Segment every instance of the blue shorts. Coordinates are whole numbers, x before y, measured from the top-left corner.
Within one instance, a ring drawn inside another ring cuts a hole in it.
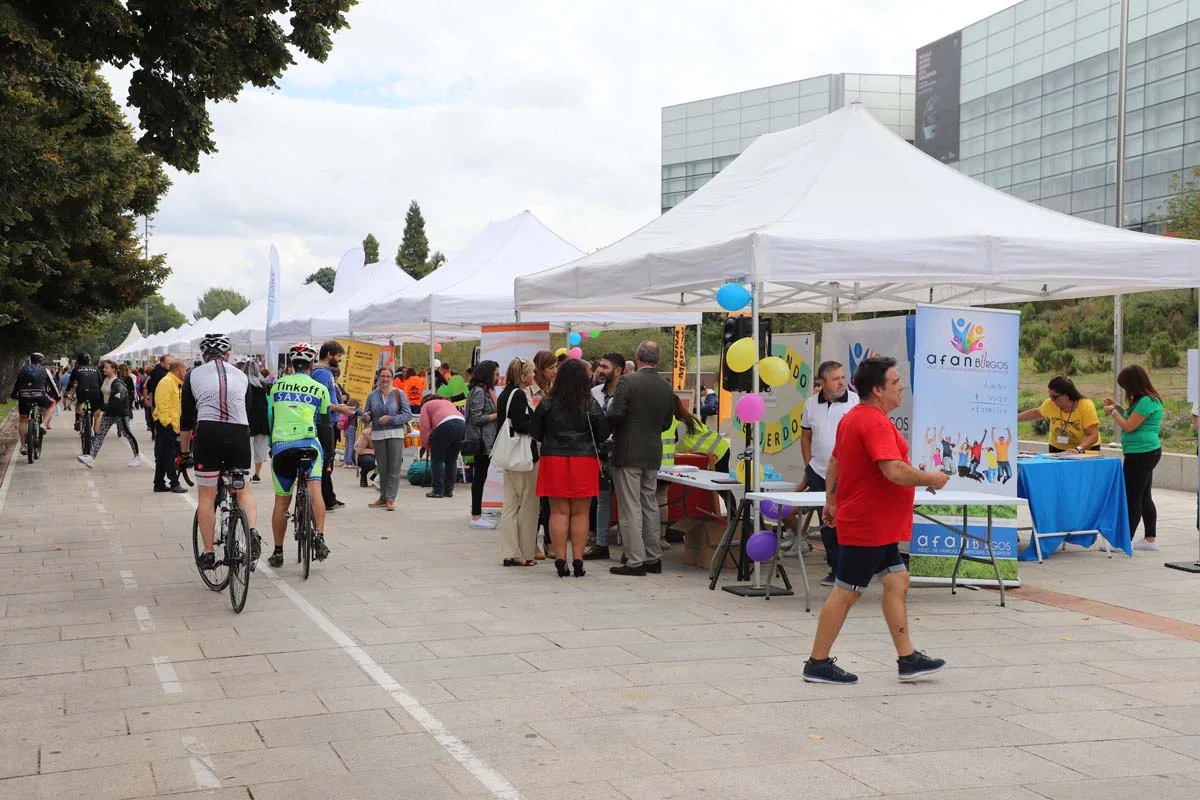
[[[321,481],[323,465],[323,451],[318,440],[311,439],[281,444],[272,455],[272,472],[276,496],[286,497],[292,494],[300,463],[301,457],[306,454],[313,458],[308,475],[308,481]]]

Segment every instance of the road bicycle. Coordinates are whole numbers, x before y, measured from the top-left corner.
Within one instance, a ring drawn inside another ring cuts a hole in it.
[[[219,475],[215,502],[216,522],[214,530],[213,551],[217,558],[214,569],[206,570],[199,566],[199,560],[204,551],[197,509],[193,521],[193,552],[201,579],[209,589],[216,592],[229,588],[231,606],[235,613],[240,613],[246,605],[251,574],[256,568],[256,550],[245,511],[240,506],[236,492],[246,487],[247,470],[222,470]],[[194,485],[185,468],[181,466],[180,475],[189,486]]]
[[[77,417],[79,424],[79,431],[81,442],[82,455],[90,455],[94,437],[94,410],[90,401],[80,400],[78,404],[78,412]]]
[[[298,548],[298,562],[302,564],[302,576],[306,581],[309,577],[315,529],[308,493],[308,483],[312,465],[317,453],[313,448],[306,448],[300,454],[294,491],[295,502],[292,518],[294,534]]]
[[[42,423],[42,408],[35,403],[30,411],[26,434],[26,451],[29,464],[33,464],[36,459],[40,457],[42,449],[43,432]]]

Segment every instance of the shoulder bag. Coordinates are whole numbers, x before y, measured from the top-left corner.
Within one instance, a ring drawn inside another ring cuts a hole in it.
[[[526,472],[533,470],[532,437],[526,434],[520,434],[515,431],[506,409],[506,418],[503,426],[497,433],[490,457],[492,465],[505,471]],[[518,389],[509,395],[505,409],[511,408],[512,397]]]

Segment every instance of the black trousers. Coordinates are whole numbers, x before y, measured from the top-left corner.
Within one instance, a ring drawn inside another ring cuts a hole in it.
[[[826,561],[832,571],[836,572],[840,550],[835,527],[826,526],[822,521],[820,529],[821,538],[826,554]],[[822,492],[826,491],[826,479],[821,476],[808,466],[805,473],[808,481],[809,491]],[[818,509],[818,514],[822,514],[822,510]]]
[[[154,480],[153,484],[155,488],[167,488],[168,482],[171,487],[179,484],[179,477],[176,471],[176,457],[178,453],[178,444],[174,431],[158,422],[153,421],[155,465]]]
[[[484,489],[490,465],[490,456],[481,454],[473,457],[471,493],[471,516],[481,516]]]
[[[317,425],[318,440],[324,453],[323,463],[323,470],[321,478],[321,489],[326,509],[332,508],[338,501],[333,487],[332,476],[334,463],[335,441],[334,427],[330,425]]]
[[[465,432],[465,423],[458,419],[451,419],[435,427],[429,438],[428,447],[433,493],[447,495],[453,493],[457,471],[457,462]]]
[[[1153,472],[1160,460],[1162,452],[1161,448],[1145,453],[1126,453],[1124,459],[1124,476],[1131,537],[1135,534],[1140,521],[1145,521],[1145,537],[1156,538],[1157,522],[1157,511],[1152,496],[1152,486]]]

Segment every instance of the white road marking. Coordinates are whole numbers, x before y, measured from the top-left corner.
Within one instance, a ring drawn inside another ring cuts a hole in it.
[[[135,589],[139,587],[134,577],[133,572],[129,570],[122,570],[120,573],[126,589]]]
[[[90,490],[90,495],[94,498],[99,499],[99,494],[94,488]]]
[[[154,656],[153,661],[156,673],[166,694],[179,694],[183,693],[183,689],[177,674],[172,665],[170,657],[160,656]]]
[[[112,553],[118,555],[124,555],[123,546],[119,539],[110,540],[110,548]]]
[[[107,511],[104,505],[98,503],[97,506],[99,512],[103,514],[107,513]]]
[[[141,631],[154,631],[156,626],[147,607],[145,606],[138,606],[133,609],[135,617],[139,624]]]
[[[256,572],[265,576],[300,610],[334,641],[376,684],[382,688],[456,760],[498,800],[523,800],[521,793],[501,774],[473,752],[465,742],[453,734],[376,662],[348,635],[340,629],[297,591],[277,576],[277,574],[261,560]],[[180,496],[194,509],[197,505],[196,500],[190,493]]]
[[[204,789],[218,789],[223,786],[216,774],[215,767],[204,744],[194,736],[182,736],[182,741],[186,751],[189,755],[189,763],[195,780],[198,786]]]

